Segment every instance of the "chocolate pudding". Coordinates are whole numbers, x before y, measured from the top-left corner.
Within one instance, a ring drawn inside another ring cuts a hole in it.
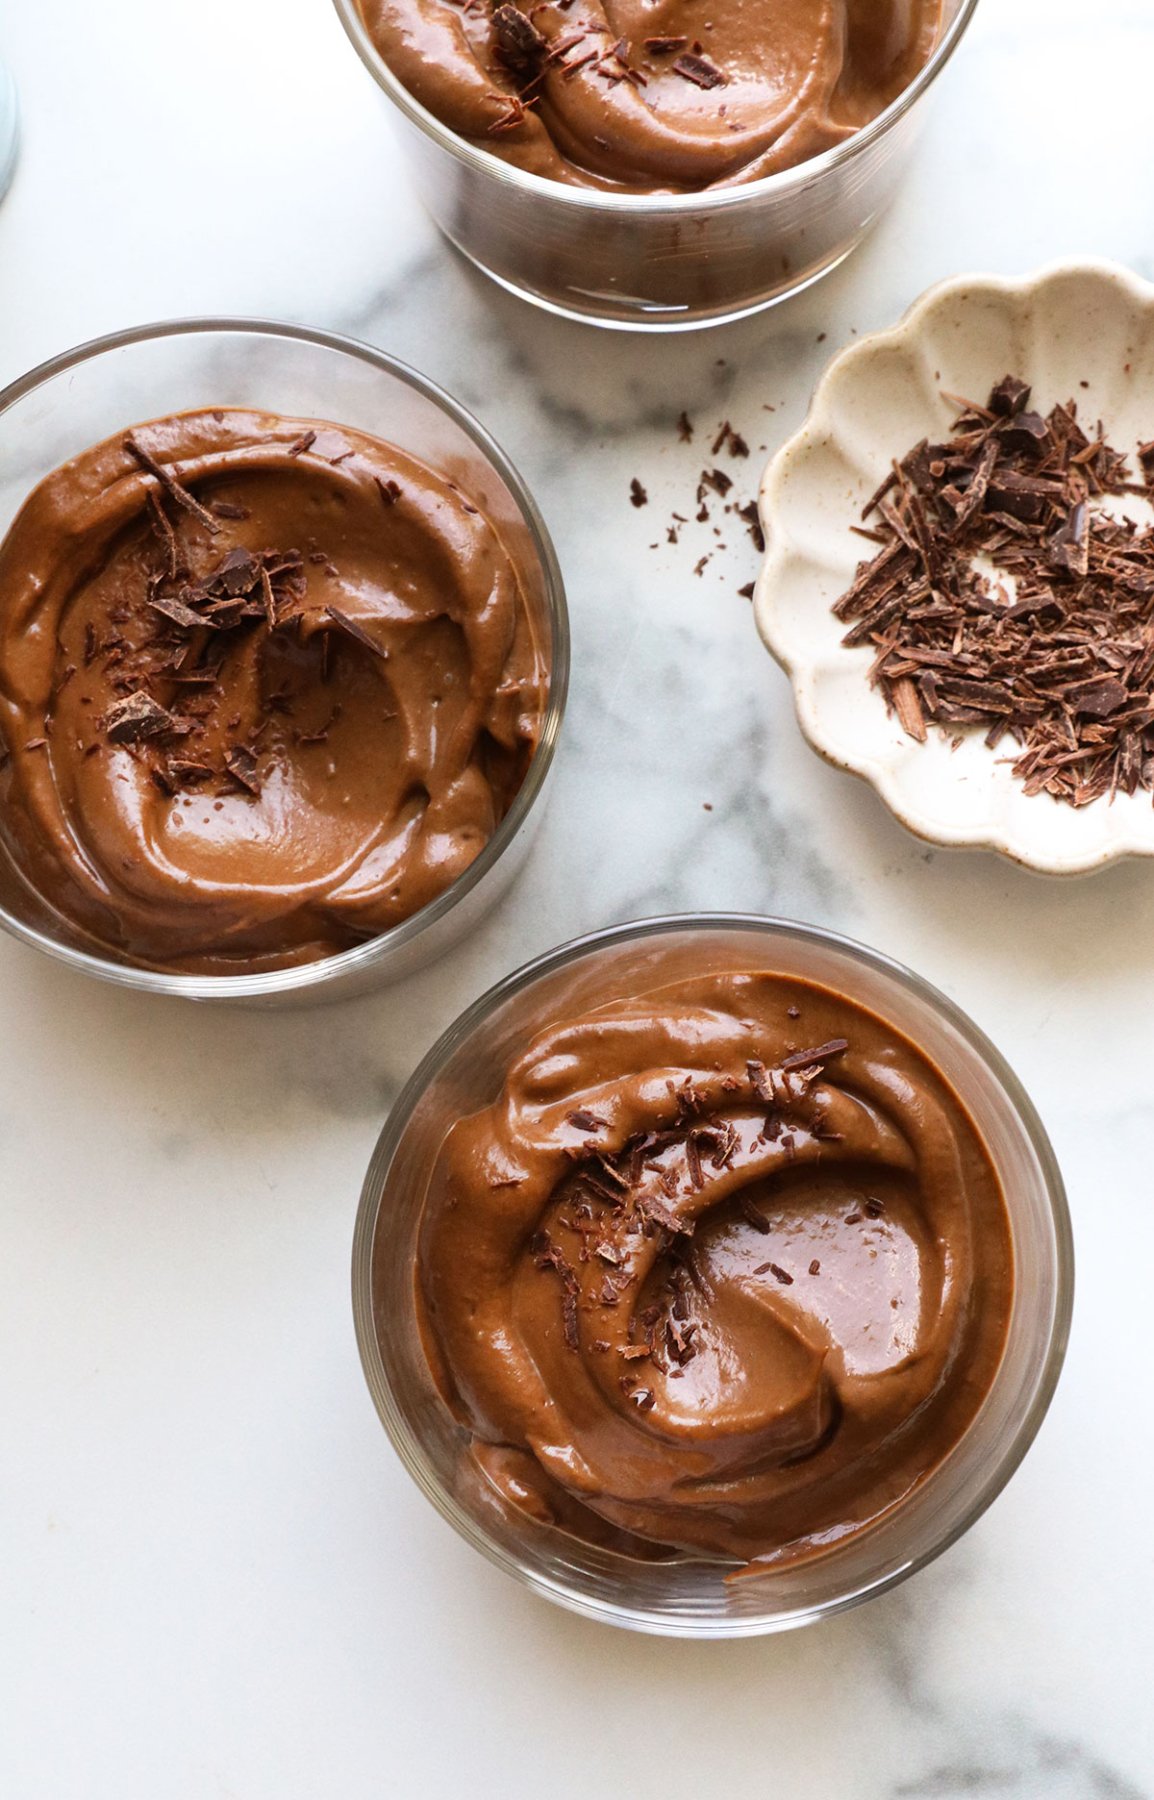
[[[228,976],[327,957],[389,929],[441,894],[476,858],[509,808],[533,757],[549,679],[510,557],[491,522],[452,481],[391,445],[338,425],[240,410],[200,411],[143,424],[89,449],[49,475],[27,499],[0,548],[0,838],[22,876],[96,952],[148,967]]]
[[[547,1026],[508,1070],[498,1099],[450,1129],[429,1176],[415,1277],[423,1340],[438,1386],[465,1431],[465,1449],[508,1502],[579,1537],[646,1558],[682,1551],[757,1566],[815,1556],[892,1514],[959,1444],[995,1379],[1006,1340],[1014,1286],[1012,1239],[1003,1194],[987,1147],[944,1074],[906,1037],[845,995],[794,977],[757,972],[686,978]]]
[[[846,140],[885,109],[926,65],[942,28],[942,0],[782,0],[771,8],[727,0],[571,0],[520,6],[453,0],[358,0],[366,27],[382,58],[414,97],[457,135],[534,174],[567,184],[644,193],[694,192],[751,181],[797,165]]]

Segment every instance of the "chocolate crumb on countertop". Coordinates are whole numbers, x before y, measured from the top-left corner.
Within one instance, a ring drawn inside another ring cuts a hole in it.
[[[636,476],[631,479],[630,486],[630,496],[631,504],[636,508],[640,508],[646,505],[648,501],[648,493]]]

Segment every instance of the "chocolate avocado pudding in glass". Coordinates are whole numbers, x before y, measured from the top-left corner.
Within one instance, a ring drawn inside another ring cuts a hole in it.
[[[881,113],[926,65],[943,26],[942,0],[784,0],[770,7],[721,0],[559,0],[541,5],[478,5],[450,0],[359,0],[364,22],[383,59],[413,96],[452,131],[531,173],[557,181],[643,193],[693,192],[732,182],[748,182],[797,165],[841,143]]]
[[[755,971],[689,975],[544,1027],[507,1070],[498,1099],[449,1128],[428,1180],[415,1270],[422,1338],[439,1387],[467,1435],[464,1450],[510,1504],[583,1540],[643,1559],[681,1551],[758,1567],[787,1565],[843,1545],[898,1511],[963,1439],[998,1375],[1014,1301],[1014,1253],[1006,1202],[988,1147],[946,1076],[906,1036],[845,994],[796,976]]]
[[[232,975],[325,958],[388,930],[446,890],[486,845],[516,796],[536,744],[549,676],[510,557],[487,515],[447,477],[376,437],[321,421],[237,409],[194,411],[135,426],[76,456],[42,480],[21,508],[0,550],[0,832],[23,877],[100,951],[159,970]]]
[[[350,40],[391,106],[416,192],[449,242],[505,288],[548,310],[614,328],[672,331],[741,318],[802,289],[848,256],[888,204],[913,156],[930,91],[962,40],[978,0],[595,0],[333,0]]]

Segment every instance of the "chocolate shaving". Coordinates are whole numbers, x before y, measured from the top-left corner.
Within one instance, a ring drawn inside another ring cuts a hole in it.
[[[599,1131],[605,1127],[605,1121],[587,1109],[577,1109],[566,1115],[566,1123],[577,1130],[588,1133]]]
[[[257,761],[251,751],[242,746],[235,746],[227,751],[224,759],[227,770],[236,782],[254,796],[259,796],[261,789]]]
[[[845,1052],[849,1047],[848,1040],[843,1038],[831,1040],[813,1049],[794,1052],[783,1059],[780,1065],[784,1073],[819,1065]]]
[[[235,598],[248,594],[259,578],[261,566],[250,552],[242,548],[235,548],[226,555],[216,570],[214,579],[228,596]]]
[[[562,1281],[562,1324],[564,1341],[570,1350],[580,1351],[578,1308],[579,1283],[575,1271],[559,1248],[542,1232],[535,1237],[531,1246],[535,1253],[537,1267],[543,1270],[554,1269]]]
[[[691,51],[678,56],[672,66],[673,72],[703,89],[710,89],[727,84],[728,78],[720,68],[704,55]]]
[[[754,500],[736,508],[737,514],[745,523],[751,538],[759,554],[766,550],[766,541],[761,523],[758,505]]]
[[[649,1217],[665,1230],[676,1235],[692,1236],[695,1228],[693,1222],[683,1221],[654,1195],[644,1195],[637,1202],[638,1210]]]
[[[325,608],[326,615],[335,626],[375,656],[384,659],[387,653],[360,624],[336,607],[330,605]]]
[[[136,690],[118,701],[106,712],[101,723],[108,739],[115,744],[129,745],[166,736],[184,735],[189,729],[188,723],[175,717],[142,690]]]
[[[701,487],[711,489],[723,497],[733,488],[733,481],[731,477],[718,467],[702,471],[700,478]]]
[[[216,772],[210,765],[195,760],[169,757],[166,765],[169,773],[182,785],[193,785],[201,781],[213,778]]]
[[[636,508],[644,507],[648,501],[648,493],[637,477],[632,477],[630,484],[630,496],[631,504]]]
[[[149,608],[161,614],[174,623],[187,630],[194,630],[206,627],[215,629],[215,621],[207,619],[176,598],[163,596],[157,596],[146,601]]]
[[[203,506],[170,469],[158,462],[129,434],[123,441],[123,447],[146,471],[156,479],[175,502],[214,534],[219,530],[218,519]]]
[[[537,30],[528,17],[512,4],[504,4],[497,7],[492,16],[493,33],[501,62],[518,78],[530,79],[538,73],[545,59],[548,47],[546,40]]]
[[[175,579],[179,565],[179,555],[176,534],[156,490],[151,488],[148,492],[148,501],[155,527],[165,545],[167,564],[167,571],[170,579]]]

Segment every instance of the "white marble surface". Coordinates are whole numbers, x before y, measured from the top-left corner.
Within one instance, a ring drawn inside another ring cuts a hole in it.
[[[558,784],[532,869],[487,927],[435,972],[350,1007],[288,1016],[225,1015],[105,992],[4,941],[0,962],[0,1795],[15,1800],[361,1800],[370,1796],[703,1795],[1133,1800],[1154,1793],[1148,1338],[1154,1222],[1148,1175],[1154,1118],[1154,868],[1130,864],[1077,885],[1047,885],[984,855],[932,854],[905,836],[870,793],[808,752],[737,588],[755,569],[741,534],[695,578],[708,537],[650,551],[666,512],[689,498],[701,451],[676,445],[673,420],[684,405],[706,430],[723,417],[770,449],[800,420],[822,358],[851,335],[888,322],[932,279],[967,268],[1015,272],[1072,252],[1108,254],[1154,274],[1148,127],[1154,20],[1149,0],[984,0],[897,207],[861,255],[797,303],[731,330],[644,344],[536,316],[468,271],[441,246],[409,195],[378,99],[324,0],[0,1],[0,43],[20,81],[27,125],[22,165],[0,216],[0,381],[84,337],[152,317],[219,309],[310,320],[370,338],[427,370],[477,411],[521,465],[551,522],[570,587],[577,668]],[[1003,1497],[964,1542],[904,1588],[823,1628],[763,1642],[705,1646],[638,1640],[574,1619],[524,1593],[461,1544],[409,1484],[380,1432],[357,1365],[347,1292],[352,1219],[360,1177],[389,1099],[435,1034],[495,975],[573,932],[648,911],[700,905],[775,910],[840,927],[905,959],[966,1005],[1018,1067],[1051,1130],[1069,1181],[1080,1261],[1075,1330],[1064,1382],[1034,1451]],[[639,512],[627,500],[634,473],[653,497]]]

